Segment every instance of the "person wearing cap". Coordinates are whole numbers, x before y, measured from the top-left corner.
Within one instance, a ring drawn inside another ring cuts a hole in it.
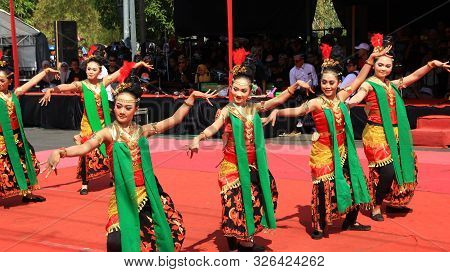
[[[352,84],[352,83],[356,78],[359,73],[358,65],[358,59],[354,58],[351,58],[346,61],[346,66],[347,74],[342,81],[339,86],[340,89],[344,89]]]
[[[359,45],[354,48],[358,50],[357,52],[358,58],[358,68],[361,69],[364,65],[369,56],[370,46],[366,43],[360,43]]]

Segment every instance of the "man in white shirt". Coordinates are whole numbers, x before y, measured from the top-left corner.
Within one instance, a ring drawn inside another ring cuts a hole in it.
[[[290,84],[293,85],[297,80],[301,80],[308,83],[312,88],[318,86],[318,80],[316,72],[314,66],[310,64],[304,62],[304,54],[298,54],[293,57],[295,65],[290,71],[289,74]],[[296,127],[300,129],[304,134],[305,132],[303,127],[303,123],[304,117],[299,117]],[[302,95],[298,94],[297,100],[299,106],[302,102]],[[295,128],[289,135],[293,136],[298,134]]]
[[[318,85],[318,80],[316,72],[314,66],[310,64],[304,62],[304,55],[302,54],[298,54],[293,57],[295,65],[290,71],[289,76],[290,80],[290,84],[293,85],[297,80],[301,80],[305,82],[308,82],[310,86],[314,87]]]

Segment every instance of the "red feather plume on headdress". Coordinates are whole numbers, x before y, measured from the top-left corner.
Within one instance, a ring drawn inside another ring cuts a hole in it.
[[[235,65],[242,65],[244,62],[247,56],[248,55],[251,53],[244,50],[246,49],[242,48],[240,48],[233,51],[233,61]]]
[[[95,52],[97,49],[98,48],[94,45],[91,45],[89,50],[88,53],[88,57],[92,56]]]
[[[1,49],[0,52],[0,61],[3,55],[3,51]]]
[[[383,34],[377,33],[376,33],[372,35],[371,39],[371,43],[374,48],[378,48],[382,47],[383,43]]]
[[[330,59],[331,54],[332,50],[332,47],[330,45],[323,43],[323,45],[322,43],[320,47],[322,54],[322,56],[323,60]]]

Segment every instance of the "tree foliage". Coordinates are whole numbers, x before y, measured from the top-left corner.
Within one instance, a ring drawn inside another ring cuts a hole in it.
[[[93,2],[93,6],[95,7],[99,14],[99,21],[103,27],[110,30],[114,30],[120,28],[121,26],[120,6],[116,5],[121,1],[115,0],[94,0]]]
[[[173,20],[174,0],[144,0],[145,9],[144,10],[146,24],[145,27],[149,38],[153,40],[161,38],[166,34],[170,35],[174,33],[174,22]],[[120,28],[122,24],[121,21],[120,8],[117,7],[117,4],[122,5],[122,0],[95,0],[95,7],[100,15],[100,22],[102,26],[108,29],[115,29]],[[139,0],[135,0],[136,18],[137,24],[139,24]]]
[[[14,4],[15,16],[21,19],[27,23],[30,23],[38,0],[14,0]],[[10,8],[9,4],[9,0],[0,0],[0,9],[2,9],[8,12],[9,12]]]
[[[146,7],[145,9],[147,28],[151,38],[159,38],[163,37],[166,32],[169,36],[175,32],[173,19],[174,13],[174,0],[145,0]]]
[[[110,43],[111,41],[118,40],[121,33],[115,29],[109,30],[105,29],[100,23],[100,19],[99,12],[93,8],[93,0],[79,0],[75,1],[71,0],[39,0],[33,17],[32,22],[36,28],[43,32],[51,42],[54,36],[54,21],[59,20],[69,20],[77,22],[78,35],[81,39],[81,45],[87,46],[94,43]]]
[[[338,18],[332,2],[332,0],[317,0],[317,5],[315,14],[313,22],[313,29],[316,30],[321,30],[331,28],[342,27],[342,25]]]

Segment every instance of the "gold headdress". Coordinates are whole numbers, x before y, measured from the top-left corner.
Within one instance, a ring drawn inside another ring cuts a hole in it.
[[[245,62],[247,55],[251,54],[243,49],[245,48],[240,48],[238,49],[233,51],[233,61],[235,65],[232,69],[231,73],[234,75],[243,74],[244,74],[247,72],[247,68],[242,64]]]
[[[331,56],[332,48],[330,45],[323,43],[322,43],[320,47],[322,55],[323,62],[322,65],[322,71],[326,68],[334,68],[339,67],[340,63],[337,61],[332,59]],[[339,75],[342,73],[338,72]],[[341,69],[337,69],[335,70],[339,70]]]
[[[133,84],[132,83],[128,83],[122,82],[124,83],[120,83],[116,89],[112,92],[113,96],[116,97],[121,93],[128,90],[132,87]],[[117,102],[130,103],[137,103],[141,100],[138,98],[136,99],[131,99],[133,100],[125,99],[116,99]]]

